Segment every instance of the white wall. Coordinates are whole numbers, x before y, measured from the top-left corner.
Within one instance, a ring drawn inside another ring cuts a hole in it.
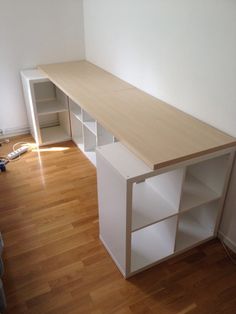
[[[96,64],[153,95],[164,100],[214,126],[236,136],[236,0],[147,0],[84,0],[85,37],[86,58]],[[236,196],[232,195],[236,187],[235,178],[229,194],[222,226],[222,230],[236,246]],[[236,169],[233,176],[236,178]]]
[[[25,68],[35,67],[37,64],[50,63],[73,60],[84,58],[83,6],[83,0],[0,0],[0,129],[7,129],[8,131],[23,130],[28,126],[20,79],[19,75],[19,71]]]

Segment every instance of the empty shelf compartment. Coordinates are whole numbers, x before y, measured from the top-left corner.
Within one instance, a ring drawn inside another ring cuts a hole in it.
[[[179,222],[178,227],[176,241],[176,251],[179,251],[188,248],[197,244],[202,241],[207,239],[213,236],[216,225],[218,214],[219,216],[219,202],[215,201],[208,204],[203,205],[182,213],[179,218]]]
[[[70,99],[69,100],[69,107],[71,112],[75,117],[81,121],[82,121],[82,110],[80,106],[76,103]]]
[[[164,219],[177,213],[177,209],[170,203],[159,194],[157,190],[146,180],[146,181],[133,185],[133,190],[132,223],[132,229],[133,231],[144,227]]]
[[[131,248],[131,272],[133,272],[150,265],[155,263],[165,258],[170,255],[174,252],[175,237],[177,224],[177,217],[175,216],[155,224],[139,230],[132,233]]]

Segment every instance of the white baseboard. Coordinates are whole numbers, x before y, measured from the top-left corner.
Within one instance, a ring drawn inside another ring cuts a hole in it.
[[[0,139],[5,138],[12,137],[20,135],[28,134],[30,133],[30,129],[29,126],[23,126],[21,127],[9,128],[3,129],[3,134],[0,135]],[[59,125],[59,121],[53,117],[52,119],[43,119],[46,121],[42,121],[40,124],[41,127],[50,127]]]
[[[236,253],[236,243],[226,236],[223,232],[219,231],[218,234],[218,236],[226,245],[227,246],[235,253]]]
[[[23,126],[23,127],[7,128],[2,131],[4,131],[2,135],[1,134],[0,138],[12,137],[25,134],[29,134],[30,132],[29,126]]]

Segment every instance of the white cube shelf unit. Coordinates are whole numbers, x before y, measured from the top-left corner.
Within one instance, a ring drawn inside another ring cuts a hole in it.
[[[152,170],[119,142],[97,148],[97,172],[98,188],[100,235],[101,240],[125,277],[129,277],[166,259],[216,236],[233,160],[234,148],[226,149],[156,170]]]
[[[87,157],[96,167],[96,147],[99,146],[109,144],[117,141],[117,139],[100,125],[95,119],[78,104],[71,99],[50,81],[43,73],[36,69],[31,70],[26,70],[21,72],[24,93],[30,129],[32,135],[38,145],[44,145],[56,143],[72,139],[78,147]]]
[[[73,100],[69,99],[69,103],[71,122],[72,139],[74,142],[92,163],[96,166],[96,147],[112,143],[117,141],[112,134],[111,134],[105,129],[83,109],[82,109],[80,105],[74,102]]]
[[[30,70],[22,71],[21,74],[26,105],[31,133],[38,145],[45,145],[69,140],[71,137],[70,123],[68,107],[68,97],[60,90],[39,71],[40,70]]]

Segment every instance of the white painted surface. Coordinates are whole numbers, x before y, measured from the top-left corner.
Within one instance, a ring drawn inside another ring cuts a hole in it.
[[[188,247],[195,245],[205,239],[212,237],[214,234],[214,229],[218,215],[219,211],[219,202],[216,201],[211,203],[200,206],[183,213],[180,215],[178,229],[176,239],[176,251],[182,250]]]
[[[126,254],[127,222],[127,185],[125,179],[111,166],[107,160],[105,160],[98,150],[97,153],[97,172],[99,212],[99,230],[100,236],[111,254],[115,260],[123,274],[127,274],[128,270],[126,267]]]
[[[227,172],[229,166],[230,154],[228,154],[216,158],[204,161],[205,162],[198,163],[189,167],[188,168],[188,173],[192,174],[195,177],[204,184],[214,191],[220,196],[222,195],[224,186],[225,184],[225,180]]]
[[[96,135],[87,128],[87,125],[86,127],[84,123],[83,127],[84,141],[84,148],[85,152],[89,152],[90,151],[95,152],[96,146]]]
[[[70,114],[71,126],[72,139],[78,147],[79,144],[83,144],[83,134],[82,127],[83,129],[82,123],[77,117],[74,113],[71,112]]]
[[[84,5],[85,35],[86,58],[92,62],[153,95],[160,98],[224,131],[236,137],[236,90],[235,86],[236,72],[236,1],[225,1],[205,0],[196,1],[192,0],[182,0],[178,1],[166,0],[152,0],[148,1],[140,0],[85,0]],[[236,168],[227,199],[221,230],[236,245],[236,196],[235,192],[236,182]]]
[[[202,0],[197,1],[191,0],[181,0],[177,2],[156,0],[145,1],[141,0],[85,0],[84,7],[86,58],[98,65],[108,70],[147,92],[172,104],[196,117],[232,134],[236,135],[236,126],[235,122],[236,110],[235,104],[236,100],[235,78],[236,64],[236,1],[228,1]]]
[[[37,105],[38,115],[45,115],[53,113],[67,111],[68,109],[61,103],[56,100],[50,100],[52,101],[38,102],[37,101]]]
[[[76,117],[78,119],[81,121],[82,121],[82,112],[81,107],[70,99],[69,100],[69,104],[70,110]]]
[[[188,173],[186,176],[185,181],[183,187],[182,197],[180,206],[180,210],[182,211],[190,209],[194,207],[199,206],[207,202],[220,198],[220,195],[215,192],[212,190],[206,185],[190,174]]]
[[[177,222],[177,216],[175,216],[162,221],[158,223],[132,233],[131,253],[131,272],[135,271],[141,268],[156,262],[174,253],[175,237]]]
[[[97,122],[97,145],[99,146],[106,145],[112,143],[113,143],[113,138],[114,138],[112,134],[105,129]]]
[[[19,1],[11,0],[0,0],[0,85],[0,128],[12,130],[26,129],[28,125],[20,78],[19,71],[26,68],[32,68],[39,64],[75,60],[84,58],[83,17],[82,0],[23,0]]]
[[[164,199],[162,194],[150,184],[148,183],[148,179],[144,182],[136,184],[134,182],[133,186],[132,219],[132,229],[133,231],[144,227],[159,221],[163,219],[173,215],[177,213],[177,209],[171,203]]]
[[[97,135],[97,131],[96,122],[94,121],[95,122],[89,121],[88,122],[84,122],[84,124],[95,136]]]
[[[43,128],[41,130],[41,134],[43,145],[58,143],[65,141],[70,140],[70,136],[68,134],[61,125],[59,126]]]
[[[147,179],[147,182],[163,196],[163,198],[167,200],[172,206],[175,210],[179,210],[180,199],[183,181],[185,174],[185,168],[180,168],[175,170],[164,173]]]
[[[148,173],[152,173],[153,172],[143,161],[138,158],[132,153],[122,144],[119,142],[115,142],[117,143],[110,144],[96,148],[98,149],[100,154],[102,154],[103,158],[107,159],[110,163],[120,174],[122,176],[127,179],[145,175]]]

